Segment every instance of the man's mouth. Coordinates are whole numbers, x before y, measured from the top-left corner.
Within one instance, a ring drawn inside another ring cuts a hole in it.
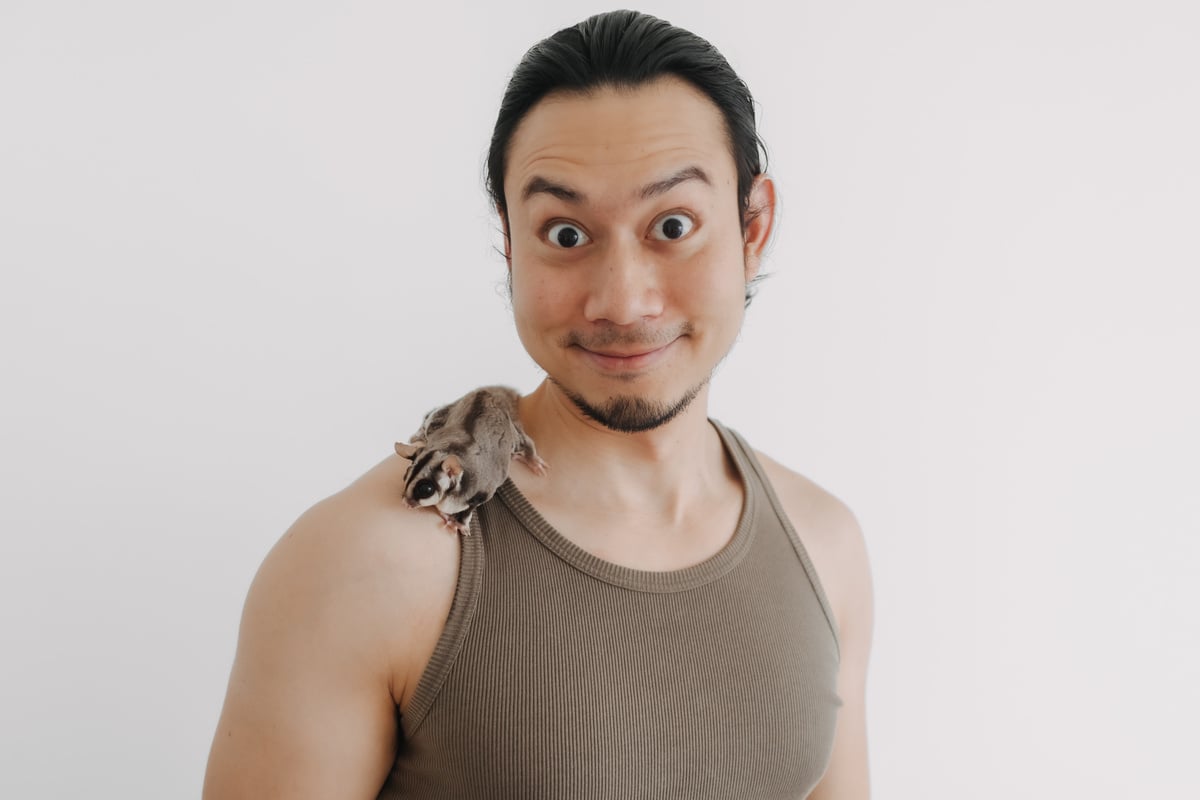
[[[652,366],[664,358],[674,343],[674,341],[655,348],[612,349],[608,348],[594,350],[580,345],[576,345],[587,360],[602,371],[619,373],[640,370]]]

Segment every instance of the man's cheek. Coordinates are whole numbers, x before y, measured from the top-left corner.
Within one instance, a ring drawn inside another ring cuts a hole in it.
[[[561,317],[568,305],[570,290],[561,280],[556,280],[551,276],[543,273],[535,276],[526,276],[519,286],[520,300],[526,311],[541,318]]]

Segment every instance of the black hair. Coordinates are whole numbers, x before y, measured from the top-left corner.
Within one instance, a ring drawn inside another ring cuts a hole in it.
[[[765,171],[766,147],[757,133],[753,99],[747,86],[716,48],[699,36],[653,16],[630,10],[620,10],[597,14],[573,26],[561,30],[531,47],[516,67],[506,89],[493,132],[486,166],[486,186],[494,206],[499,209],[507,238],[507,204],[503,186],[511,137],[522,119],[544,97],[554,91],[585,93],[600,88],[635,88],[665,76],[681,77],[709,97],[722,113],[736,169],[741,227],[744,231],[757,212],[749,207],[749,195],[754,178]],[[746,305],[752,300],[754,279],[746,289]]]

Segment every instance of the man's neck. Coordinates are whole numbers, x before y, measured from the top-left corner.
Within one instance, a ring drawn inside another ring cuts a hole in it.
[[[519,412],[523,425],[550,469],[545,478],[522,474],[513,476],[519,487],[549,503],[580,509],[594,508],[606,515],[623,515],[653,519],[667,526],[683,521],[701,502],[729,485],[730,469],[720,439],[707,417],[708,386],[703,387],[689,406],[670,421],[652,430],[632,434],[614,431],[585,416],[555,385],[546,380],[538,389],[520,401]]]

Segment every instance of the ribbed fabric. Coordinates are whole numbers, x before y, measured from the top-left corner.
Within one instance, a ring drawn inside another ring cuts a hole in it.
[[[626,568],[594,557],[555,531],[509,481],[476,513],[475,535],[464,538],[456,593],[447,624],[401,724],[402,741],[380,799],[604,799],[805,798],[828,764],[840,700],[836,693],[838,647],[832,615],[814,569],[752,452],[736,434],[713,422],[743,478],[745,501],[737,529],[726,547],[705,562],[678,571],[650,572]]]

